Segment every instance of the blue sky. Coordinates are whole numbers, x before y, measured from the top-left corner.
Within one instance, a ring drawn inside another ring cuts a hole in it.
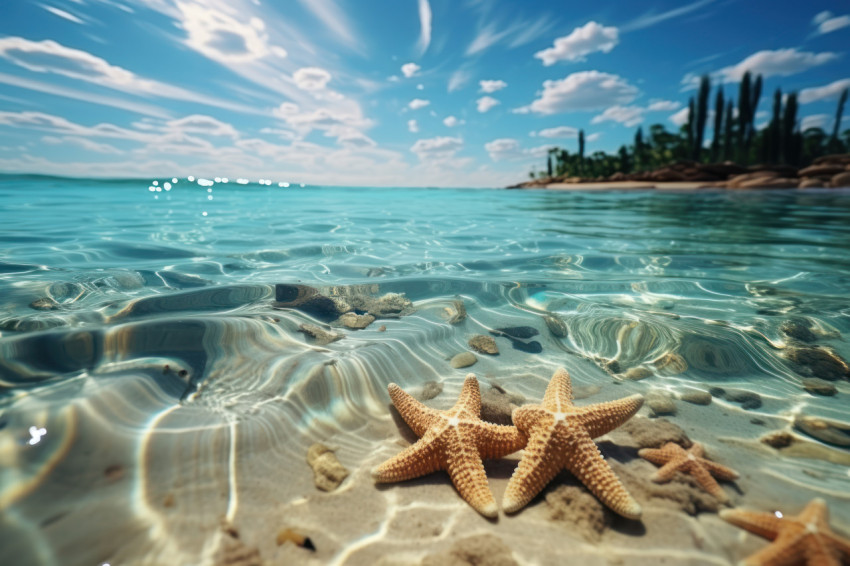
[[[89,176],[223,176],[317,184],[425,186],[496,186],[521,181],[552,145],[575,149],[577,129],[585,129],[588,151],[613,151],[632,140],[637,126],[661,123],[673,130],[682,122],[695,77],[707,72],[734,98],[744,69],[763,74],[766,82],[756,124],[766,121],[773,90],[800,92],[802,125],[830,128],[838,95],[850,82],[850,4],[843,1],[788,2],[779,0],[615,1],[580,2],[452,0],[3,0],[0,38],[0,171]]]

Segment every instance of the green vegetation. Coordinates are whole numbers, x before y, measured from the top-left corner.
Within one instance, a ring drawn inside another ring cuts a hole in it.
[[[774,92],[771,119],[760,130],[755,123],[763,84],[760,74],[753,80],[748,71],[741,79],[736,108],[734,100],[726,98],[721,85],[717,89],[712,117],[709,111],[711,84],[709,76],[701,77],[696,99],[689,98],[687,122],[675,133],[667,131],[661,123],[649,126],[649,134],[645,139],[643,128],[639,126],[632,145],[622,145],[614,155],[599,151],[585,157],[585,133],[580,129],[578,136],[578,152],[573,154],[559,146],[548,150],[546,173],[550,177],[607,177],[617,172],[628,173],[656,170],[674,163],[688,161],[707,163],[732,160],[744,166],[760,163],[781,164],[803,167],[822,155],[850,152],[850,129],[839,132],[848,93],[846,88],[839,99],[831,134],[819,127],[812,127],[800,132],[797,93],[791,93],[784,97],[780,88]],[[705,134],[709,118],[713,123],[713,136],[708,144]]]

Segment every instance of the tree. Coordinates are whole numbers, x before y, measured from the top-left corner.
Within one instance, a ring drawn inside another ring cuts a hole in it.
[[[718,87],[715,102],[715,112],[713,128],[713,140],[711,146],[711,161],[716,162],[719,156],[724,110],[724,96],[722,87]]]
[[[844,107],[848,97],[848,88],[845,88],[842,92],[837,107],[834,125],[831,137],[829,141],[829,151],[839,152],[844,151],[842,145],[838,139],[838,134],[843,114]]]
[[[646,165],[645,145],[643,139],[642,127],[639,127],[635,135],[634,144],[635,164],[635,168],[638,170],[644,169]]]
[[[795,135],[795,131],[797,124],[797,114],[798,106],[796,93],[790,93],[787,98],[782,119],[781,137],[782,145],[782,160],[786,163],[797,164],[799,156],[797,146],[797,135]]]
[[[578,167],[580,175],[584,169],[584,158],[585,142],[585,138],[583,129],[579,130],[578,139],[579,150],[578,157],[579,162]]]
[[[551,148],[548,150],[547,161],[547,173],[549,178],[553,178],[553,172],[552,153],[558,149],[556,148]]]
[[[738,116],[737,147],[736,152],[738,157],[738,161],[746,165],[748,161],[745,151],[745,143],[749,121],[751,97],[751,76],[748,70],[743,76],[739,87]]]
[[[724,161],[732,160],[733,146],[734,124],[734,105],[733,100],[730,99],[727,103],[725,119],[723,154]]]
[[[753,86],[749,106],[749,111],[746,135],[744,145],[744,152],[748,159],[749,157],[749,152],[753,136],[755,131],[754,122],[762,90],[762,76],[758,75]]]
[[[688,115],[687,121],[685,125],[686,133],[686,142],[687,146],[686,151],[686,155],[691,155],[695,152],[694,148],[695,130],[695,106],[693,97],[689,98]]]
[[[708,115],[708,104],[710,93],[710,79],[708,75],[703,75],[700,81],[700,85],[697,98],[696,112],[694,130],[694,143],[692,147],[692,159],[697,162],[700,161],[705,130],[705,127]]]
[[[782,129],[781,125],[782,95],[781,89],[777,88],[774,94],[772,113],[772,118],[768,128],[768,132],[765,138],[765,144],[768,149],[768,156],[767,161],[777,164],[780,160],[781,149],[782,145],[781,134]]]

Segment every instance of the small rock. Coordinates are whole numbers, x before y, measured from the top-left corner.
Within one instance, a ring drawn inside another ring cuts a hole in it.
[[[344,338],[343,334],[333,332],[329,332],[315,325],[306,323],[300,325],[298,331],[303,333],[313,338],[318,345],[325,345]]]
[[[794,426],[803,432],[828,444],[845,448],[850,446],[850,424],[819,417],[805,416],[797,416],[794,421]]]
[[[784,321],[780,327],[780,331],[790,338],[803,342],[810,343],[816,341],[817,337],[811,329],[811,323],[804,319],[797,318]]]
[[[353,309],[343,299],[326,297],[313,288],[305,285],[289,284],[276,284],[275,289],[275,308],[290,308],[299,310],[324,321],[337,319],[344,313]]]
[[[827,186],[829,182],[825,182],[820,178],[802,178],[799,183],[798,188],[804,189],[809,188],[823,188]]]
[[[677,443],[685,448],[689,448],[693,444],[682,428],[663,418],[651,419],[636,415],[619,428],[631,435],[639,448],[658,448],[669,442]]]
[[[464,302],[461,300],[454,300],[452,306],[452,307],[446,309],[447,313],[449,316],[448,323],[454,325],[461,323],[466,319],[467,313]]]
[[[163,506],[167,508],[171,508],[174,507],[175,503],[175,498],[173,493],[168,493],[165,497],[163,501]]]
[[[761,442],[776,449],[784,448],[790,446],[794,440],[793,435],[785,431],[774,431],[776,432],[768,433],[760,438]]]
[[[481,393],[481,419],[491,423],[509,426],[513,424],[511,416],[514,408],[524,403],[526,399],[520,395],[510,394],[499,386],[494,386],[484,389]]]
[[[635,367],[628,369],[625,373],[621,374],[624,379],[635,381],[641,380],[652,376],[653,372],[647,368],[643,367]]]
[[[386,332],[387,328],[385,325],[382,325],[378,327],[378,331],[381,332]]]
[[[443,384],[439,382],[435,381],[429,381],[424,384],[421,396],[421,400],[426,401],[434,398],[438,396],[443,390]]]
[[[824,164],[822,165],[812,165],[800,170],[798,174],[801,177],[814,177],[825,176],[829,177],[844,172],[844,167],[837,164]]]
[[[497,355],[499,351],[494,339],[490,336],[482,335],[476,335],[468,340],[469,346],[474,350],[480,353],[492,355]]]
[[[692,390],[681,394],[680,397],[683,401],[698,405],[709,405],[712,400],[712,396],[709,392],[705,391]]]
[[[598,385],[579,385],[573,384],[572,390],[573,394],[573,400],[579,400],[587,398],[592,396],[600,392],[602,388]]]
[[[741,404],[742,408],[746,410],[751,410],[759,408],[762,406],[762,401],[760,396],[758,393],[742,390],[728,390],[724,398],[728,401]]]
[[[551,333],[558,338],[566,338],[568,335],[568,329],[566,323],[560,318],[554,315],[548,315],[544,317],[544,322]]]
[[[656,369],[670,375],[674,375],[682,373],[688,369],[688,364],[681,355],[670,352],[669,351],[652,362]]]
[[[60,306],[56,301],[48,297],[44,297],[33,301],[29,304],[30,307],[37,310],[54,310],[59,308]]]
[[[337,322],[350,329],[363,329],[369,326],[373,322],[375,321],[375,317],[370,314],[359,315],[352,312],[341,315]]]
[[[490,333],[496,336],[519,339],[529,339],[539,334],[539,332],[536,328],[529,326],[517,326],[515,327],[507,327],[490,330]]]
[[[844,171],[846,172],[835,174],[837,175],[832,176],[830,183],[830,187],[839,188],[850,187],[850,171]]]
[[[677,410],[674,402],[672,398],[667,392],[659,390],[651,390],[646,397],[646,405],[652,410],[655,415],[674,415]]]
[[[280,546],[287,542],[291,542],[298,546],[315,552],[316,548],[310,538],[290,528],[285,528],[278,533],[276,540],[277,545]]]
[[[759,426],[764,426],[767,424],[766,421],[760,418],[753,418],[749,420],[751,424]]]
[[[340,463],[331,449],[325,445],[320,443],[315,443],[309,449],[307,455],[307,461],[314,471],[314,482],[316,487],[324,491],[332,491],[339,487],[343,480],[349,475],[349,471]]]
[[[845,360],[829,347],[812,347],[806,346],[788,348],[785,353],[785,357],[790,363],[795,372],[803,376],[810,376],[832,381],[850,377],[850,368]]]
[[[123,478],[125,471],[123,466],[119,464],[114,464],[109,466],[104,470],[104,474],[108,481],[112,482],[117,481]]]
[[[450,362],[451,367],[457,369],[468,367],[476,363],[478,358],[471,352],[466,351],[458,354],[453,357]]]
[[[818,378],[803,378],[802,383],[805,390],[810,393],[815,395],[830,396],[834,396],[836,393],[836,387],[829,381]]]

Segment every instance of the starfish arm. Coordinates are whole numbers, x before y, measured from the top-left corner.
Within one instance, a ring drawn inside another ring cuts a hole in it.
[[[841,537],[831,531],[823,536],[829,541],[830,546],[834,549],[837,557],[844,560],[846,563],[850,563],[850,540]]]
[[[388,384],[388,391],[393,404],[406,422],[417,436],[422,437],[425,433],[434,423],[437,419],[439,412],[426,406],[404,391],[394,383]]]
[[[566,466],[601,502],[615,512],[629,519],[639,519],[642,512],[640,505],[630,495],[603,458],[598,448],[589,435],[584,434],[579,436],[567,459]]]
[[[702,444],[698,442],[694,442],[690,449],[687,451],[691,454],[696,458],[704,458],[705,454],[704,448]]]
[[[712,476],[707,468],[699,461],[693,461],[689,467],[689,473],[695,478],[702,488],[722,502],[728,501],[728,496]]]
[[[640,409],[644,402],[643,395],[637,394],[619,400],[587,406],[580,409],[583,423],[591,438],[595,438],[607,433],[623,424],[633,416]]]
[[[525,447],[528,441],[528,437],[514,426],[497,425],[488,423],[482,423],[484,427],[478,427],[477,441],[476,443],[482,459],[497,459],[520,450]]]
[[[465,438],[456,434],[447,447],[446,469],[459,494],[477,511],[485,517],[495,518],[498,514],[498,507],[490,490],[482,460],[475,446]]]
[[[571,382],[569,374],[565,368],[558,368],[551,379],[546,389],[542,402],[543,407],[554,412],[566,412],[567,408],[572,407],[572,397]]]
[[[754,512],[738,509],[727,509],[719,511],[719,516],[724,520],[732,524],[772,541],[775,540],[782,527],[782,519],[771,513]]]
[[[786,545],[782,541],[778,540],[772,543],[746,558],[742,563],[745,566],[793,566],[799,564],[805,564],[817,566],[841,566],[839,561],[827,561],[811,560],[817,556],[807,556],[804,545],[799,543],[794,544],[789,541]]]
[[[803,522],[808,523],[814,522],[827,525],[829,520],[829,515],[828,508],[825,501],[821,498],[814,498],[809,502],[799,514],[798,519]]]
[[[662,466],[670,461],[672,456],[666,451],[661,449],[643,448],[638,451],[638,455],[656,465]]]
[[[426,436],[372,470],[372,479],[377,483],[394,483],[416,478],[445,468],[444,462],[441,457],[439,444],[435,440],[434,435],[426,435]]]
[[[545,429],[537,431],[530,436],[524,453],[508,484],[502,502],[502,508],[507,513],[516,512],[528,504],[555,476],[563,467],[563,456],[558,454],[550,441],[551,437],[550,430]]]
[[[735,470],[711,461],[703,459],[699,461],[714,477],[721,480],[732,481],[738,479],[739,475]]]
[[[479,419],[481,414],[481,401],[479,384],[474,374],[470,373],[466,377],[460,394],[457,402],[449,412],[454,415],[459,416],[462,414],[468,418]]]
[[[681,470],[682,465],[682,461],[678,459],[674,459],[667,462],[654,473],[652,480],[657,483],[665,483],[670,481],[677,471]]]

